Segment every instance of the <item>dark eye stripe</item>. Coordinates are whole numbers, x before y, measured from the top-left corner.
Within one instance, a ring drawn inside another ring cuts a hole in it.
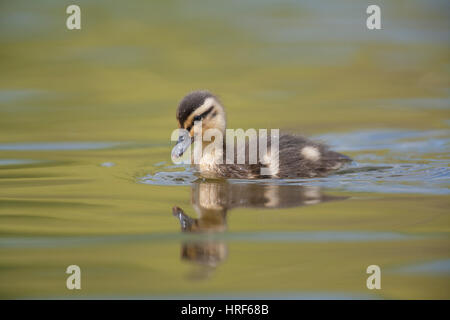
[[[204,118],[205,117],[213,110],[214,106],[211,106],[211,107],[200,115],[200,118]]]
[[[201,119],[205,118],[214,108],[214,106],[212,106],[209,108],[204,112],[198,116],[194,117],[194,119],[198,117]],[[187,126],[187,130],[190,131],[192,127],[193,123],[194,122],[199,120],[194,120],[188,128]]]

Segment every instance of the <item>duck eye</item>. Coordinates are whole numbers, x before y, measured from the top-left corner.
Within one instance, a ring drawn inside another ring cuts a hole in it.
[[[195,121],[200,121],[201,120],[201,116],[199,115],[196,116],[192,119]]]

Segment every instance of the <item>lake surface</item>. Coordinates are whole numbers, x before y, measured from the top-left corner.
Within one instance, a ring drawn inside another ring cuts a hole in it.
[[[367,4],[350,1],[329,2],[321,1],[229,1],[225,2],[135,1],[121,5],[105,1],[78,1],[82,11],[82,30],[70,31],[65,28],[65,6],[57,1],[14,1],[0,4],[1,79],[0,84],[0,298],[178,298],[387,299],[450,298],[450,96],[449,1],[435,1],[381,2],[383,30],[369,31],[365,26]],[[321,140],[356,160],[347,168],[327,178],[252,181],[240,180],[205,180],[187,167],[172,164],[170,135],[176,127],[175,108],[185,93],[201,87],[217,93],[226,107],[229,128],[279,128]],[[66,287],[68,265],[80,265],[83,289],[70,291]],[[381,290],[368,290],[366,284],[368,265],[379,265],[382,273]]]

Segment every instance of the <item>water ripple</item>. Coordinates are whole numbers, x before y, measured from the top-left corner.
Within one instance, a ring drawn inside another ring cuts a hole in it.
[[[325,141],[337,150],[356,153],[352,156],[356,161],[350,165],[346,169],[324,178],[280,179],[249,180],[243,179],[230,179],[230,183],[255,183],[279,185],[292,185],[315,186],[358,192],[396,193],[439,194],[450,194],[450,160],[449,156],[450,130],[422,131],[396,130],[374,130],[372,131],[360,131],[351,133],[323,135],[317,138]],[[138,179],[139,183],[158,185],[189,185],[199,179],[191,168],[179,166],[158,166],[158,170]]]

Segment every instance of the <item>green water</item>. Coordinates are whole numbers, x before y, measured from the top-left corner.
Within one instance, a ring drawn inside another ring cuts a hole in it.
[[[383,30],[370,31],[365,28],[367,2],[242,1],[132,1],[125,4],[107,1],[77,1],[82,11],[82,30],[68,31],[65,26],[67,1],[3,1],[0,5],[0,298],[157,298],[188,297],[351,298],[450,298],[450,214],[450,157],[449,4],[445,1],[429,1],[381,1]],[[253,183],[246,181],[201,181],[188,169],[172,166],[170,134],[176,126],[175,109],[179,100],[190,90],[205,88],[217,93],[226,107],[229,128],[281,128],[322,140],[356,160],[348,170],[327,178]],[[66,267],[75,264],[82,270],[82,290],[66,289]],[[376,264],[382,271],[381,290],[366,289],[366,267]],[[180,231],[179,216],[173,216],[172,207],[184,212],[187,225]]]

